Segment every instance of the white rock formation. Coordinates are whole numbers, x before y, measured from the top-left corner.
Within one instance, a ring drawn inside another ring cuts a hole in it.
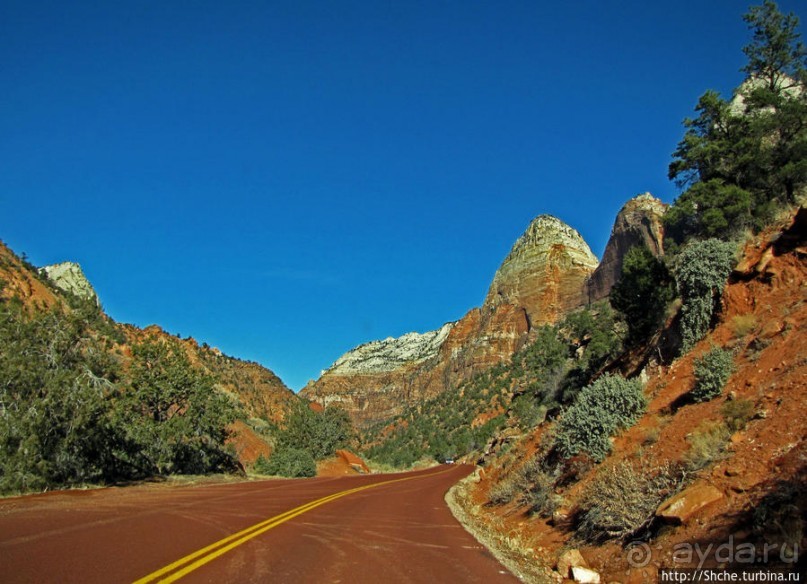
[[[95,291],[78,263],[70,262],[63,262],[54,265],[46,266],[40,269],[58,288],[76,295],[83,298],[95,300],[96,304],[101,304]]]
[[[390,337],[384,340],[374,341],[361,345],[343,355],[324,373],[336,375],[344,375],[370,373],[379,373],[393,371],[407,364],[414,364],[425,361],[438,355],[439,350],[455,323],[451,322],[444,325],[439,329],[421,334],[414,332],[409,333],[397,338]]]

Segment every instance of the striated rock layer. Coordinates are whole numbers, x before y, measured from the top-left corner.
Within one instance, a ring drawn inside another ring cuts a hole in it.
[[[619,212],[615,221],[600,264],[588,280],[587,287],[588,302],[594,302],[607,297],[620,276],[624,257],[631,248],[637,245],[644,245],[657,257],[663,255],[663,229],[662,218],[668,206],[648,193],[644,193],[628,201]]]
[[[366,343],[340,357],[318,380],[311,382],[301,391],[301,395],[324,406],[337,404],[345,408],[358,425],[368,425],[401,413],[407,405],[429,399],[482,371],[509,359],[526,341],[531,329],[541,324],[554,322],[566,312],[582,305],[585,300],[585,282],[597,265],[597,261],[580,234],[556,218],[543,215],[535,219],[515,244],[496,273],[482,307],[471,310],[460,320],[424,334],[410,333],[399,338]]]
[[[599,263],[579,233],[555,217],[542,215],[532,221],[526,232],[518,239],[495,275],[484,302],[484,308],[491,311],[505,303],[523,307],[533,325],[555,322],[560,315],[584,304],[583,284]]]

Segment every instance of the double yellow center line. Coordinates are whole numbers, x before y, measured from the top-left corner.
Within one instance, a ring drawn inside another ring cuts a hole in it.
[[[174,582],[229,551],[279,525],[307,512],[340,498],[362,491],[394,483],[406,481],[424,477],[424,475],[419,475],[390,480],[345,490],[310,502],[265,520],[196,551],[146,576],[135,581],[134,584],[161,583],[169,583]],[[444,470],[436,473],[430,473],[425,476],[433,476],[448,471]]]

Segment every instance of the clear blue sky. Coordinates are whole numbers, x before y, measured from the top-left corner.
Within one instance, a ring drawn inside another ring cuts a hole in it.
[[[628,198],[647,190],[670,202],[677,192],[665,177],[671,154],[682,134],[681,121],[708,87],[727,93],[740,82],[748,31],[741,17],[749,5],[738,0],[519,2],[467,1],[267,2],[79,1],[0,1],[0,238],[38,265],[67,260],[80,261],[112,317],[139,325],[156,324],[272,368],[295,390],[353,346],[373,339],[433,329],[480,304],[496,268],[534,215],[553,213],[580,231],[597,255],[601,255],[616,212]],[[805,2],[790,0],[779,5],[805,19]]]

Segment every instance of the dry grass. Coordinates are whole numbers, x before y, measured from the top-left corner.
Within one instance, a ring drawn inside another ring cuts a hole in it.
[[[575,537],[585,542],[600,543],[610,539],[623,540],[636,534],[649,525],[659,504],[679,489],[683,482],[683,475],[679,470],[668,464],[653,468],[643,462],[635,464],[625,460],[620,463],[603,468],[593,482],[589,485],[580,502],[580,508],[584,512]]]
[[[757,317],[753,314],[745,314],[741,315],[736,315],[731,319],[731,323],[730,325],[732,333],[735,338],[742,338],[755,330],[757,326]]]
[[[725,457],[725,449],[730,436],[730,430],[726,423],[719,421],[704,421],[687,439],[691,448],[684,454],[684,461],[688,468],[694,471],[702,469]]]

